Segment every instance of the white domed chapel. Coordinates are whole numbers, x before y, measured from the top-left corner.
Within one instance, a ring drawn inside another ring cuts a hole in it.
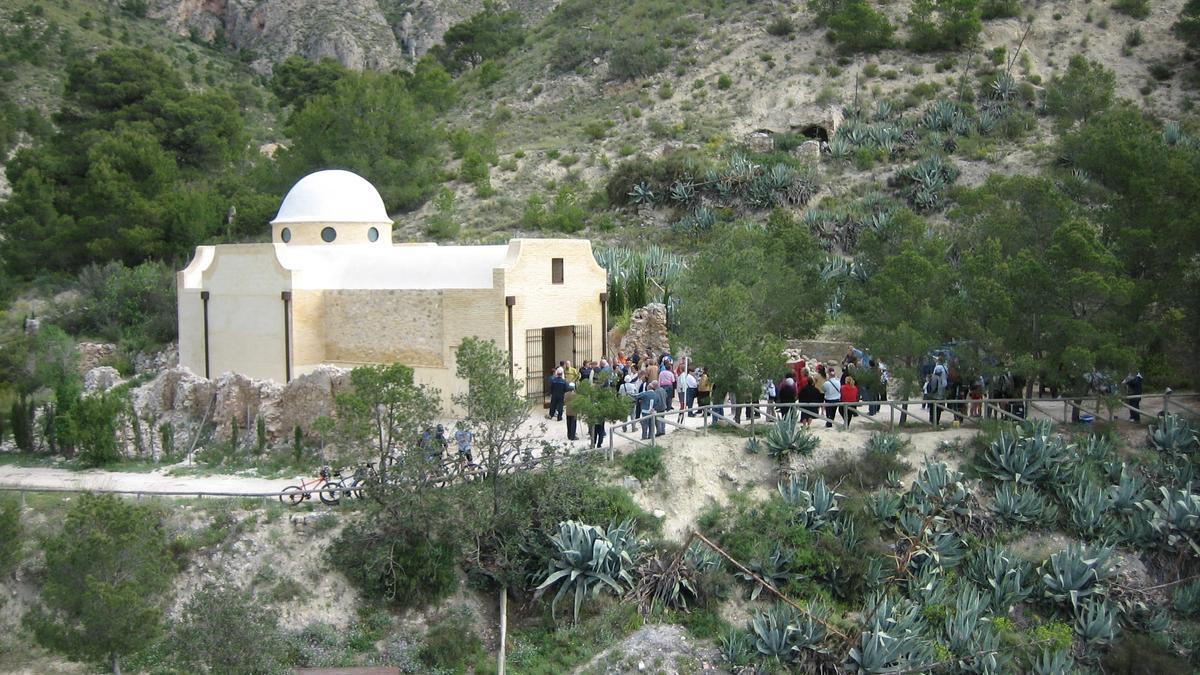
[[[322,170],[304,177],[288,191],[271,226],[271,243],[201,246],[177,279],[180,364],[210,379],[228,371],[283,383],[324,363],[342,366],[398,362],[413,367],[419,381],[439,388],[445,405],[463,388],[454,378],[456,348],[467,335],[490,339],[511,355],[510,372],[524,383],[531,402],[542,401],[546,377],[558,361],[600,358],[604,349],[606,273],[594,260],[589,240],[576,239],[512,239],[507,245],[441,246],[431,243],[393,244],[391,219],[377,190],[364,178],[346,170]]]

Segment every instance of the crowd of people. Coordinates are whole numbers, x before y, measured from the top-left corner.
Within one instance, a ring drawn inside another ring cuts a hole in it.
[[[578,440],[578,418],[572,405],[578,383],[585,380],[597,385],[617,388],[629,401],[630,412],[621,429],[627,432],[635,420],[640,420],[642,440],[665,434],[668,416],[660,414],[678,410],[677,424],[697,415],[724,417],[727,405],[735,422],[740,424],[744,410],[756,417],[770,411],[781,417],[794,409],[802,425],[811,425],[815,419],[829,428],[840,422],[848,428],[858,414],[875,416],[887,400],[891,374],[886,365],[867,351],[850,346],[840,363],[823,363],[799,359],[788,363],[789,369],[780,378],[763,381],[760,398],[742,407],[731,393],[719,401],[713,399],[714,384],[706,368],[695,364],[685,357],[677,360],[667,353],[658,356],[636,353],[628,357],[621,351],[613,360],[586,361],[577,368],[569,361],[562,361],[549,380],[549,418],[566,422],[567,439]],[[1022,419],[1026,413],[1021,402],[1006,399],[1019,399],[1027,380],[1018,374],[1005,372],[989,377],[960,375],[956,360],[940,355],[923,377],[922,394],[931,424],[939,427],[947,411],[957,422],[966,417],[1000,416],[999,410]],[[607,435],[603,423],[592,423],[588,430],[591,447],[601,447]],[[1141,374],[1123,381],[1129,391],[1141,394]],[[994,405],[984,406],[984,398],[997,400]],[[1137,420],[1136,409],[1130,417]]]
[[[620,351],[615,359],[584,362],[578,367],[566,360],[560,362],[548,382],[549,406],[547,418],[565,422],[567,440],[578,440],[578,416],[572,406],[579,382],[587,381],[599,386],[614,387],[629,400],[630,412],[621,429],[627,432],[636,419],[640,421],[642,439],[650,439],[666,433],[667,416],[653,414],[677,411],[676,422],[682,424],[686,418],[710,414],[708,405],[716,403],[711,414],[723,419],[725,407],[730,405],[734,420],[740,423],[743,410],[731,393],[722,401],[713,401],[714,384],[707,370],[685,357],[677,360],[668,352],[659,356],[637,353],[629,356]],[[823,419],[827,427],[832,427],[840,414],[847,427],[855,415],[860,402],[869,402],[868,414],[875,414],[879,408],[879,401],[885,399],[888,375],[882,363],[859,350],[851,348],[838,371],[838,364],[808,363],[804,360],[792,361],[788,372],[778,380],[768,380],[763,383],[761,398],[750,403],[749,415],[761,415],[760,407],[783,415],[795,407],[803,424],[809,424],[815,419]],[[604,425],[592,423],[588,430],[590,446],[600,448],[606,437]],[[868,381],[867,386],[859,386],[857,376]]]

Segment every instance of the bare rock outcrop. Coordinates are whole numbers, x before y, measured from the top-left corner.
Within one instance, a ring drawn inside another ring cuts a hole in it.
[[[78,354],[78,361],[77,366],[80,374],[83,375],[100,366],[110,359],[117,352],[117,345],[110,343],[101,343],[81,342],[76,345],[76,350]]]
[[[268,431],[275,430],[281,435],[285,435],[297,426],[307,430],[311,427],[312,422],[320,417],[332,417],[334,413],[335,398],[338,393],[349,387],[349,379],[350,371],[330,365],[320,365],[313,371],[292,380],[282,391],[277,407],[277,417],[273,419],[268,415],[267,420]]]
[[[335,395],[349,385],[349,370],[323,365],[312,372],[295,378],[287,386],[268,380],[256,380],[237,373],[225,373],[214,380],[205,379],[182,367],[164,369],[152,380],[132,390],[131,395],[138,418],[147,422],[155,429],[166,423],[174,428],[176,439],[193,439],[205,422],[212,423],[214,440],[223,441],[229,439],[234,424],[250,438],[260,416],[264,419],[268,439],[273,442],[287,439],[296,426],[309,432],[315,419],[334,416]],[[116,373],[101,373],[102,369],[94,369],[96,379],[111,376]]]
[[[124,381],[119,372],[115,368],[108,366],[100,366],[91,369],[84,373],[83,380],[83,392],[86,394],[101,392],[105,392],[123,383]]]
[[[150,13],[178,33],[209,44],[224,41],[236,49],[253,52],[252,68],[261,73],[269,73],[274,65],[292,55],[300,55],[313,60],[332,58],[352,69],[387,70],[400,64],[401,53],[391,26],[377,0],[344,0],[335,3],[312,0],[159,0]]]
[[[661,303],[652,303],[634,311],[631,320],[629,329],[621,340],[619,349],[629,355],[636,352],[643,354],[647,352],[657,355],[669,352],[669,341],[667,333],[667,317],[666,306]]]
[[[341,0],[335,3],[324,0],[155,0],[150,13],[180,35],[210,44],[224,42],[236,49],[253,53],[252,67],[261,74],[269,73],[276,64],[293,55],[300,55],[312,60],[331,58],[352,69],[388,70],[416,60],[440,41],[448,28],[469,18],[483,9],[485,0]],[[554,9],[559,0],[515,0],[507,4],[525,15],[530,26]]]

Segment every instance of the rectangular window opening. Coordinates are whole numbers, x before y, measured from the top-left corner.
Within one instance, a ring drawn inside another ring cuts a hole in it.
[[[564,258],[552,258],[552,284],[564,284]]]

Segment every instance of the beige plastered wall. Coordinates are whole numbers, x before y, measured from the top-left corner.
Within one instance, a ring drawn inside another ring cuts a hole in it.
[[[505,295],[516,296],[513,318],[514,329],[513,340],[514,376],[523,384],[526,380],[526,331],[550,327],[590,325],[592,333],[592,358],[601,359],[603,344],[601,306],[598,296],[606,291],[606,271],[596,263],[589,240],[577,239],[514,239],[502,273]],[[563,284],[552,284],[552,258],[564,258]],[[569,331],[560,331],[565,337],[562,345],[556,345],[556,352],[569,354],[572,348]]]
[[[226,372],[237,372],[256,378],[267,378],[282,382],[286,379],[284,309],[281,292],[290,286],[290,274],[277,263],[272,244],[248,244],[220,246],[219,255],[205,255],[198,250],[197,259],[178,275],[179,309],[180,363],[199,375],[205,374],[202,288],[210,293],[208,305],[210,377],[215,378]]]

